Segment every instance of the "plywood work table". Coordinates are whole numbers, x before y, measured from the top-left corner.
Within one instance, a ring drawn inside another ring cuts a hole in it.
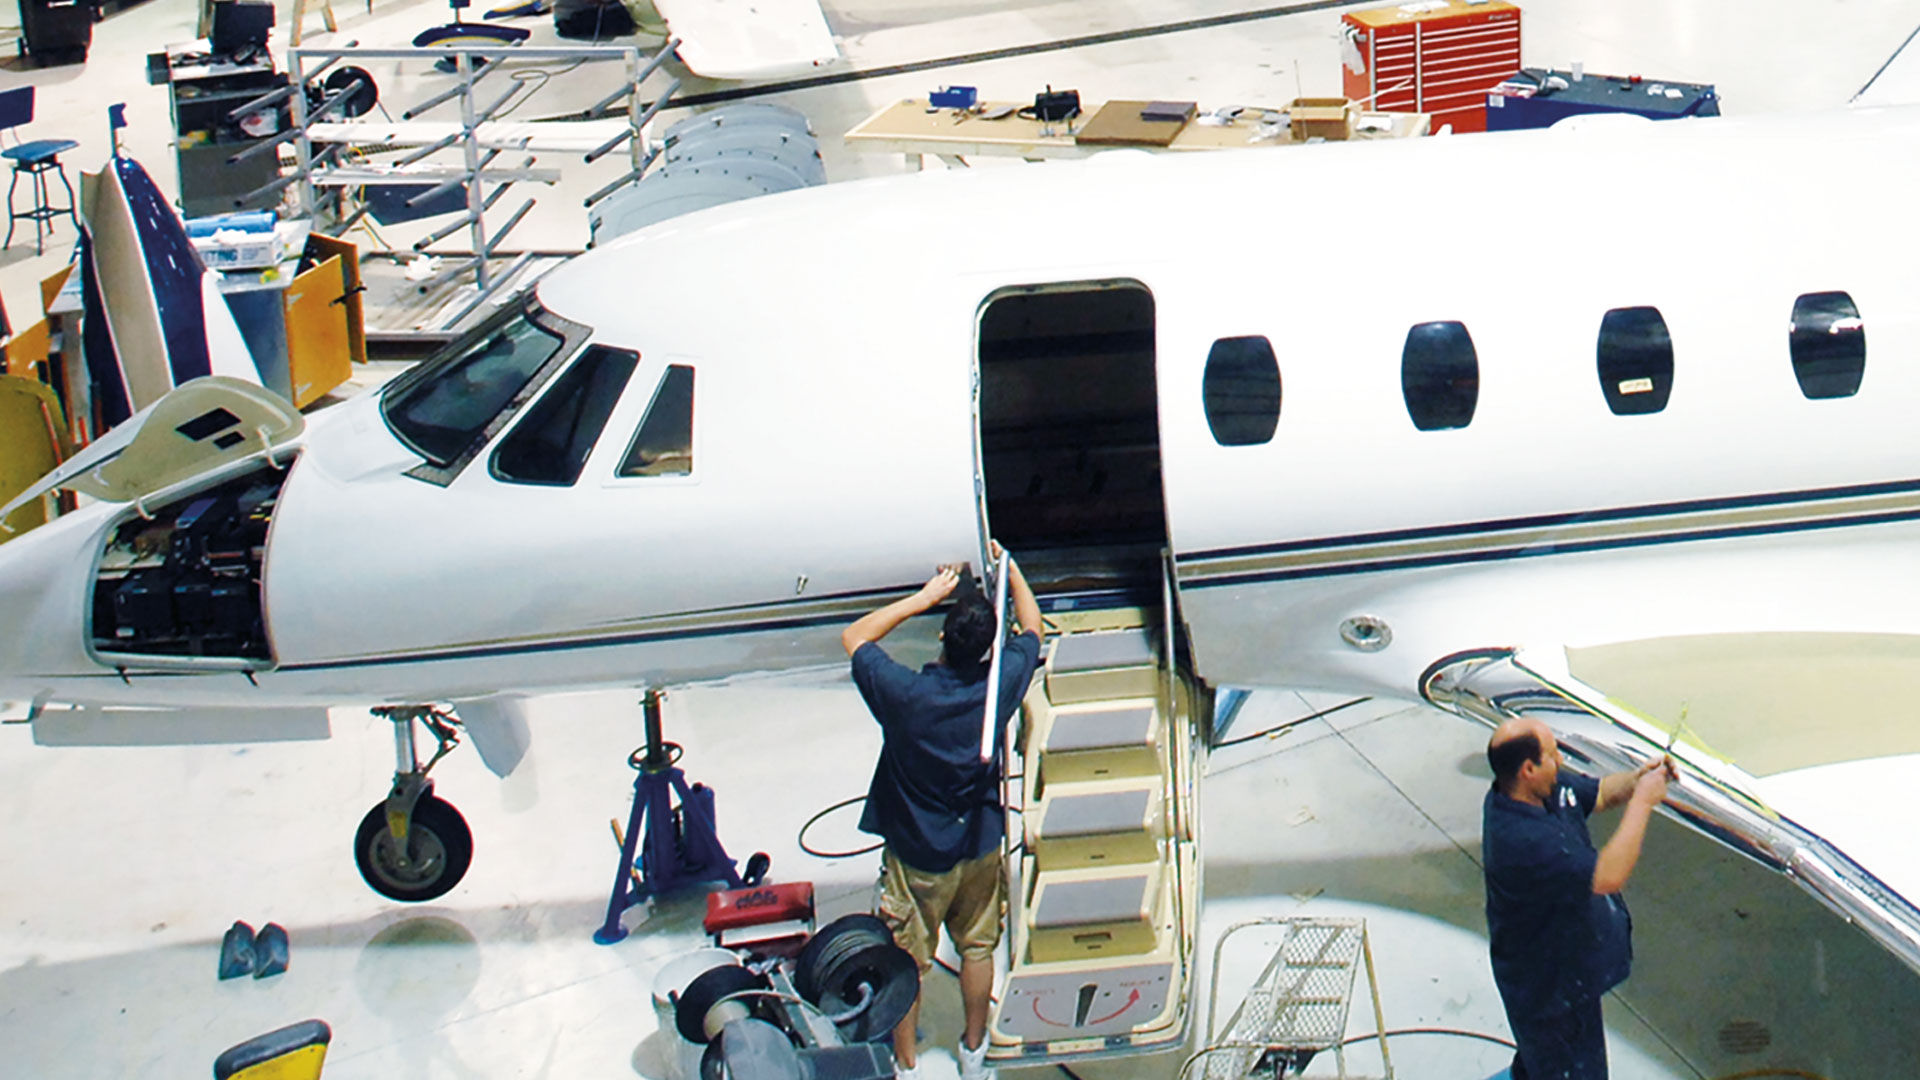
[[[1109,143],[1087,145],[1076,137],[1104,108],[1139,109],[1140,101],[1086,104],[1070,129],[1066,122],[1045,123],[1019,115],[1017,102],[986,102],[977,112],[959,113],[951,109],[931,110],[926,98],[913,98],[886,106],[846,133],[845,140],[851,150],[904,154],[915,168],[922,167],[924,155],[932,154],[951,164],[964,165],[966,157],[979,155],[1014,156],[1029,160],[1082,157],[1123,146]],[[1281,114],[1282,110],[1247,107],[1235,121],[1222,125],[1202,125],[1197,119],[1188,121],[1165,147],[1142,144],[1141,149],[1178,151],[1230,149],[1298,145],[1284,122],[1273,129],[1261,122],[1262,115]],[[1360,113],[1360,122],[1386,125],[1383,131],[1354,131],[1354,140],[1408,137],[1427,134],[1428,118],[1422,114],[1392,113]],[[1000,119],[985,119],[985,115],[1007,107],[1017,111]]]

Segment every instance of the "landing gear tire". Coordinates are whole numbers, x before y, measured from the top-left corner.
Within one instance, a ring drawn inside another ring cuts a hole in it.
[[[436,899],[454,888],[466,874],[472,858],[472,835],[463,817],[451,804],[424,794],[413,807],[403,861],[398,843],[389,830],[385,800],[373,806],[359,826],[354,847],[355,860],[366,883],[378,893],[396,901],[419,902]]]

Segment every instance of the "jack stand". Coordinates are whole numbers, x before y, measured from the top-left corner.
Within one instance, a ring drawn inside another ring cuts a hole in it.
[[[677,764],[683,748],[662,739],[660,692],[649,688],[643,700],[648,745],[628,758],[637,772],[634,801],[611,894],[606,921],[592,936],[596,943],[610,946],[628,935],[620,920],[627,907],[695,883],[724,882],[732,889],[759,882],[769,861],[763,852],[749,859],[746,878],[741,875],[717,838],[712,790],[702,785],[689,785]],[[636,847],[640,842],[644,818],[645,842],[636,865]],[[677,813],[672,801],[678,795]]]

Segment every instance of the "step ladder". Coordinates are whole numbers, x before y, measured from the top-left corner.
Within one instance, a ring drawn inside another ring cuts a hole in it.
[[[1229,940],[1246,930],[1263,931],[1278,939],[1270,957],[1225,1025],[1212,1032],[1207,1046],[1188,1059],[1178,1079],[1243,1080],[1253,1077],[1279,1078],[1302,1075],[1316,1055],[1330,1049],[1335,1053],[1338,1077],[1347,1080],[1345,1049],[1349,1009],[1358,967],[1366,969],[1385,1080],[1394,1078],[1368,932],[1364,918],[1271,917],[1236,923],[1220,935],[1214,951],[1208,1005],[1210,1027],[1216,1023],[1222,960]],[[1252,941],[1235,951],[1246,952]]]
[[[1048,1064],[1168,1050],[1185,1043],[1199,899],[1195,749],[1198,717],[1211,707],[1209,693],[1182,676],[1168,660],[1168,629],[1154,612],[1137,609],[1053,614],[1062,633],[1024,701],[1014,746],[1020,765],[1007,782],[1008,804],[1025,810],[1008,818],[1008,976],[989,1030],[989,1061],[1007,1065]]]

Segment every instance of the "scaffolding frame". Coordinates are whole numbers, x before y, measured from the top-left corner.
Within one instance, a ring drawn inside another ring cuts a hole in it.
[[[624,100],[627,124],[621,132],[585,153],[587,164],[626,146],[630,170],[586,199],[588,207],[640,177],[659,151],[647,147],[642,131],[682,86],[678,77],[645,110],[634,108],[639,87],[672,53],[679,39],[670,39],[642,64],[642,52],[636,46],[542,46],[462,45],[426,48],[300,47],[287,51],[289,85],[235,109],[236,116],[287,100],[293,124],[286,133],[250,148],[246,153],[274,152],[290,141],[296,154],[294,168],[255,194],[297,187],[296,216],[312,218],[321,213],[324,197],[319,189],[371,183],[420,185],[426,189],[407,200],[414,206],[458,188],[466,191],[466,212],[459,220],[422,238],[413,247],[420,251],[465,228],[469,233],[471,253],[419,284],[423,292],[472,272],[478,293],[446,322],[453,326],[518,275],[534,256],[525,253],[497,272],[489,264],[504,240],[536,204],[530,196],[497,228],[489,230],[485,216],[512,184],[525,180],[551,183],[560,177],[557,169],[537,169],[531,152],[519,165],[494,165],[504,148],[483,149],[480,128],[523,92],[519,83],[482,105],[475,89],[506,60],[625,64],[623,86],[583,111],[581,119],[598,119]],[[342,61],[453,61],[456,84],[407,109],[400,118],[407,121],[457,98],[460,120],[453,134],[416,149],[398,161],[405,167],[457,146],[461,154],[460,166],[398,175],[345,168],[337,160],[345,143],[330,143],[316,153],[310,127],[341,109],[359,87],[359,80],[328,95],[318,106],[309,107],[305,88],[327,69]],[[348,229],[368,208],[364,206],[338,223]]]

